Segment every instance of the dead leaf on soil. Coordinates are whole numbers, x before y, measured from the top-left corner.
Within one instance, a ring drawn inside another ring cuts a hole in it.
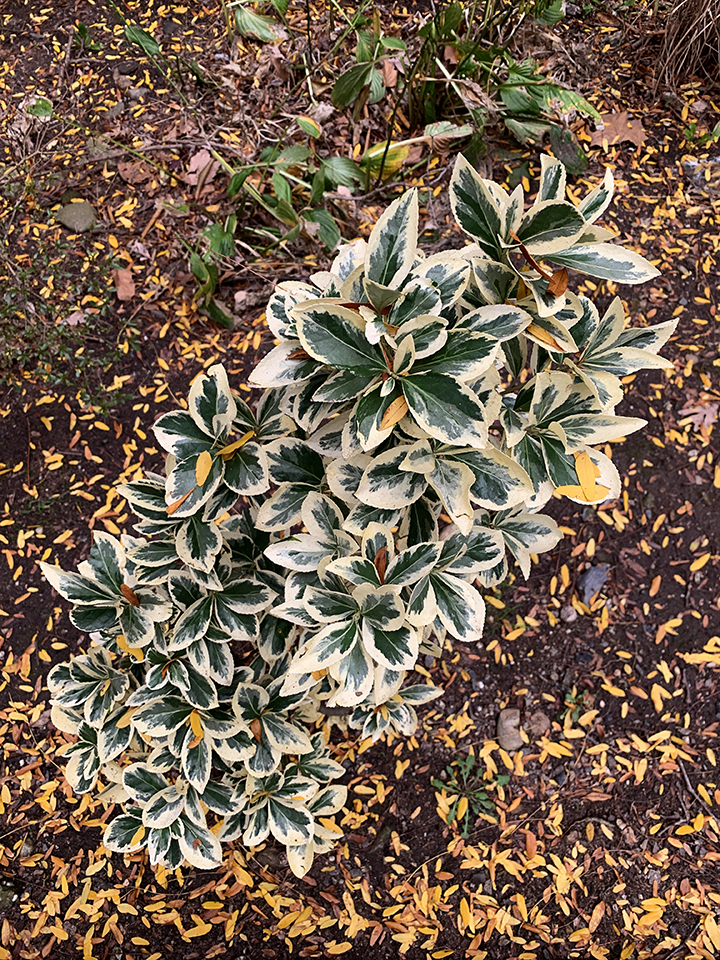
[[[696,430],[700,430],[704,427],[707,431],[716,423],[720,406],[717,402],[709,402],[711,403],[688,405],[679,411],[681,417],[685,418],[693,424]]]
[[[120,161],[118,164],[118,171],[122,179],[131,184],[136,184],[141,183],[149,179],[153,176],[153,168],[143,162],[128,162]]]
[[[393,88],[397,85],[398,72],[395,61],[389,59],[383,61],[381,67],[381,71],[384,83],[387,88]]]
[[[60,321],[60,322],[70,327],[74,327],[84,323],[86,318],[84,313],[78,309]]]
[[[203,181],[206,185],[213,179],[219,168],[219,163],[213,159],[209,151],[203,148],[191,158],[184,178],[187,183],[191,185],[197,185],[200,175],[203,174]],[[209,167],[206,174],[203,172]]]
[[[135,285],[132,276],[132,272],[130,268],[114,269],[113,276],[116,286],[116,294],[119,300],[124,301],[132,300],[135,294]]]
[[[646,132],[640,120],[631,118],[627,111],[602,115],[603,127],[590,133],[590,141],[592,146],[601,146],[605,140],[609,146],[625,142],[631,142],[638,147],[642,146],[646,139]]]

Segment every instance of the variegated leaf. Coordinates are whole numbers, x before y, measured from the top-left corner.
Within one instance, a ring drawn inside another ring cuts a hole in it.
[[[380,348],[369,343],[365,336],[360,315],[345,307],[337,305],[329,305],[312,302],[298,309],[297,329],[302,346],[307,353],[322,363],[332,367],[349,370],[356,374],[374,376],[386,370],[386,363]]]
[[[415,258],[418,238],[418,198],[416,189],[401,194],[384,212],[375,225],[368,240],[365,261],[366,276],[371,280],[389,287],[396,287],[408,274]]]
[[[581,213],[571,204],[563,200],[544,200],[531,207],[523,217],[517,233],[518,238],[533,256],[542,256],[549,257],[573,246],[585,229],[585,221]]]
[[[484,409],[474,393],[466,386],[455,381],[450,377],[435,373],[424,373],[403,378],[402,386],[411,414],[420,427],[428,434],[438,440],[454,445],[476,445],[484,448],[487,442],[487,424],[484,418]]]
[[[228,434],[236,414],[236,405],[230,390],[226,370],[221,364],[216,364],[194,379],[188,395],[188,410],[198,428],[210,436],[216,438]]]
[[[621,283],[634,284],[645,282],[659,276],[659,271],[646,259],[633,251],[608,243],[601,243],[591,245],[579,246],[550,254],[546,257],[552,262],[588,275]]]
[[[481,638],[485,619],[485,604],[477,589],[466,581],[456,576],[441,573],[432,575],[432,581],[438,615],[444,627],[454,636],[463,641],[476,641]]]
[[[427,479],[421,474],[404,470],[401,466],[410,448],[402,445],[375,456],[363,474],[356,492],[357,498],[368,505],[387,509],[400,508],[408,505],[422,495],[427,485]]]
[[[500,259],[499,236],[502,230],[502,223],[499,211],[486,182],[477,174],[461,154],[456,160],[450,187],[450,198],[453,215],[462,229],[476,241],[485,255],[493,259]]]

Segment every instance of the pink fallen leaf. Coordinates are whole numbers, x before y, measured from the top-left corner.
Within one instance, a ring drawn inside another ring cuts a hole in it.
[[[130,268],[116,269],[112,272],[116,287],[116,294],[119,300],[124,301],[132,300],[135,294],[135,285],[132,276],[132,272]]]
[[[191,185],[197,185],[200,176],[203,175],[203,183],[207,183],[211,181],[217,172],[219,165],[217,161],[213,159],[209,151],[203,148],[191,158],[185,176],[185,181]]]

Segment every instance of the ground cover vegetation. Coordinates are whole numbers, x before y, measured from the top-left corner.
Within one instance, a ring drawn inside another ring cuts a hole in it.
[[[3,755],[0,949],[10,957],[363,956],[370,944],[380,957],[711,956],[718,950],[717,699],[717,397],[715,100],[706,82],[664,71],[658,55],[681,35],[682,11],[623,4],[559,16],[553,5],[445,4],[428,10],[249,3],[204,8],[72,3],[47,12],[17,3],[2,19],[4,369],[1,544],[8,571],[0,599]],[[606,435],[582,439],[536,419],[541,391],[572,385],[585,418],[605,418]],[[592,325],[650,347],[651,375],[595,365],[585,336]],[[635,287],[576,267],[591,244],[607,263],[624,250],[650,281]],[[388,217],[416,250],[410,267],[398,250],[396,276],[376,274]],[[80,562],[77,584],[100,591],[73,609],[42,580],[40,560],[56,581]],[[690,68],[712,76],[711,22],[694,8]],[[505,534],[524,510],[559,544],[546,554]],[[591,225],[570,222],[611,168],[614,202]],[[388,583],[408,556],[440,550],[438,561],[414,583]],[[422,290],[440,330],[392,323]],[[564,225],[547,247],[532,231],[549,191]],[[324,677],[291,670],[327,653],[344,627],[357,658],[330,652]],[[467,397],[460,422],[473,436],[436,436],[451,401]],[[152,701],[186,710],[172,737],[156,726]],[[201,643],[177,631],[192,604],[211,623]],[[267,529],[222,516],[239,497]],[[343,475],[342,439],[321,424],[341,419],[355,477]],[[363,661],[373,683],[359,707],[349,695]],[[408,470],[390,469],[403,447],[425,459]],[[461,621],[443,593],[449,582],[468,613]],[[523,567],[488,563],[508,545]],[[378,490],[398,499],[390,517],[379,515]],[[260,383],[288,379],[252,393],[245,384],[253,366]],[[338,594],[346,603],[338,620],[322,621]],[[460,210],[475,190],[475,228]],[[391,630],[377,603],[390,605],[399,621]],[[115,753],[89,794],[97,761]],[[77,628],[101,628],[92,647]],[[244,636],[261,638],[254,660]]]

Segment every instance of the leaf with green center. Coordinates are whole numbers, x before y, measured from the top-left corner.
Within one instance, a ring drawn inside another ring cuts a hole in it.
[[[384,212],[375,225],[368,240],[365,264],[365,271],[368,279],[384,286],[396,288],[408,274],[415,258],[418,238],[418,198],[416,190],[409,190],[394,201]]]
[[[191,605],[177,620],[172,637],[169,643],[169,649],[176,651],[185,648],[198,639],[204,637],[210,622],[213,606],[212,597],[204,597]]]
[[[602,215],[609,205],[613,197],[614,186],[612,170],[608,168],[605,173],[603,183],[591,191],[580,204],[578,209],[583,216],[587,223],[593,223]]]
[[[279,842],[289,846],[305,843],[309,843],[312,838],[314,821],[306,807],[298,803],[292,803],[271,797],[268,802],[268,819],[270,831]]]
[[[548,256],[562,252],[573,246],[585,229],[585,220],[575,207],[566,201],[545,200],[530,208],[524,216],[517,232],[517,237],[533,256]]]
[[[264,387],[279,387],[287,384],[301,382],[310,378],[318,372],[318,361],[307,354],[299,340],[285,340],[264,356],[251,372],[248,379],[251,384]]]
[[[226,371],[222,365],[216,364],[205,373],[200,374],[193,382],[188,397],[188,407],[190,415],[199,429],[213,438],[223,436],[229,432],[236,414],[236,405],[230,390]]]
[[[358,402],[351,423],[354,422],[357,437],[363,450],[372,450],[391,434],[394,427],[394,423],[387,427],[383,427],[383,420],[390,406],[402,396],[396,385],[390,393],[383,395],[381,387],[377,386],[368,391]]]
[[[210,869],[217,868],[222,862],[222,851],[220,843],[216,836],[206,827],[193,823],[184,813],[179,820],[182,825],[182,832],[178,840],[180,851],[190,865],[199,869]]]
[[[566,174],[564,165],[558,160],[542,153],[541,158],[541,170],[540,183],[537,196],[535,201],[535,205],[547,200],[565,200]]]
[[[471,331],[484,334],[499,341],[506,341],[523,332],[533,321],[532,316],[525,310],[507,304],[494,304],[479,308],[465,315],[457,326],[453,328],[452,334],[461,331]]]
[[[202,484],[198,484],[197,458],[177,461],[168,475],[166,486],[166,501],[170,510],[168,515],[177,519],[187,517],[194,513],[213,496],[222,483],[224,472],[224,463],[221,457],[216,456],[212,460],[210,470]]]
[[[412,670],[417,660],[419,644],[417,634],[413,628],[402,625],[394,629],[379,626],[367,619],[363,619],[362,626],[362,636],[363,644],[367,652],[374,661],[392,670]]]
[[[293,659],[289,669],[293,673],[310,673],[324,669],[336,663],[346,656],[353,646],[358,636],[356,622],[351,620],[330,623],[309,639],[299,650]]]
[[[142,820],[142,811],[138,808],[131,808],[129,811],[116,817],[106,829],[103,835],[103,844],[108,850],[121,853],[132,853],[141,849],[147,841],[148,830],[144,826]]]
[[[476,641],[481,638],[485,619],[485,604],[477,589],[459,577],[437,572],[431,576],[433,589],[437,606],[437,613],[444,626],[452,635],[465,642]]]
[[[428,371],[450,377],[460,382],[475,381],[494,363],[499,351],[499,341],[493,337],[483,333],[462,331],[449,331],[446,344],[435,353],[414,365],[412,371],[413,375]]]
[[[323,459],[303,441],[295,438],[283,438],[272,442],[264,448],[268,457],[270,479],[277,484],[302,484],[312,487],[319,487],[324,475]]]
[[[388,566],[385,575],[385,583],[396,587],[411,585],[431,571],[438,561],[442,548],[442,544],[438,542],[420,542],[409,547],[398,554]]]
[[[599,243],[594,245],[577,246],[547,255],[547,259],[556,264],[599,278],[627,284],[639,284],[659,276],[659,271],[647,260],[637,253],[609,243]]]
[[[188,728],[182,745],[181,760],[183,773],[187,780],[202,794],[210,778],[212,760],[212,753],[210,745],[206,737],[199,738],[192,728]]]
[[[223,539],[216,525],[205,523],[195,514],[187,519],[181,526],[176,536],[176,545],[177,553],[181,560],[191,567],[208,572],[213,569],[216,558],[223,545]]]
[[[461,154],[456,160],[450,187],[450,198],[453,215],[461,228],[477,242],[485,255],[495,260],[501,259],[499,238],[502,228],[500,213],[491,193],[485,183]]]
[[[59,567],[41,561],[40,565],[44,575],[54,589],[62,596],[73,603],[93,605],[106,605],[117,602],[118,597],[94,580],[74,573],[64,571]]]
[[[346,655],[329,666],[329,674],[339,683],[340,689],[328,702],[328,706],[353,706],[365,699],[372,688],[374,677],[374,671],[373,662],[366,651],[359,635],[349,649]]]
[[[385,360],[379,347],[369,343],[360,324],[360,315],[349,309],[335,304],[325,305],[311,300],[309,304],[301,304],[295,311],[299,339],[305,351],[317,360],[332,367],[351,370],[354,374],[367,375],[378,375],[387,369]]]
[[[374,457],[362,476],[356,495],[363,503],[385,509],[404,507],[418,499],[426,489],[427,483],[426,478],[420,473],[406,471],[401,466],[410,448],[403,446],[394,448]]]
[[[530,555],[551,550],[562,538],[562,534],[554,520],[546,515],[515,512],[505,515],[499,514],[493,523],[493,527],[501,532],[509,549],[516,558],[525,578],[529,576],[531,564]]]
[[[256,443],[248,443],[234,452],[230,458],[225,461],[223,480],[230,489],[239,495],[248,496],[258,496],[268,490],[269,486],[268,463],[266,454],[262,446]]]
[[[412,416],[421,428],[433,438],[452,445],[477,445],[483,448],[487,443],[487,426],[484,408],[471,389],[447,376],[436,373],[424,373],[403,378],[402,387]]]
[[[513,458],[502,453],[490,445],[483,450],[448,451],[447,456],[450,460],[458,461],[468,466],[473,474],[473,481],[470,492],[471,499],[485,509],[506,509],[514,506],[531,496],[532,486],[526,473]]]
[[[435,467],[431,473],[427,475],[427,481],[441,498],[451,519],[463,534],[468,534],[472,527],[474,518],[474,512],[470,502],[470,492],[475,480],[475,476],[471,468],[464,463],[453,463],[450,459],[438,458]]]

